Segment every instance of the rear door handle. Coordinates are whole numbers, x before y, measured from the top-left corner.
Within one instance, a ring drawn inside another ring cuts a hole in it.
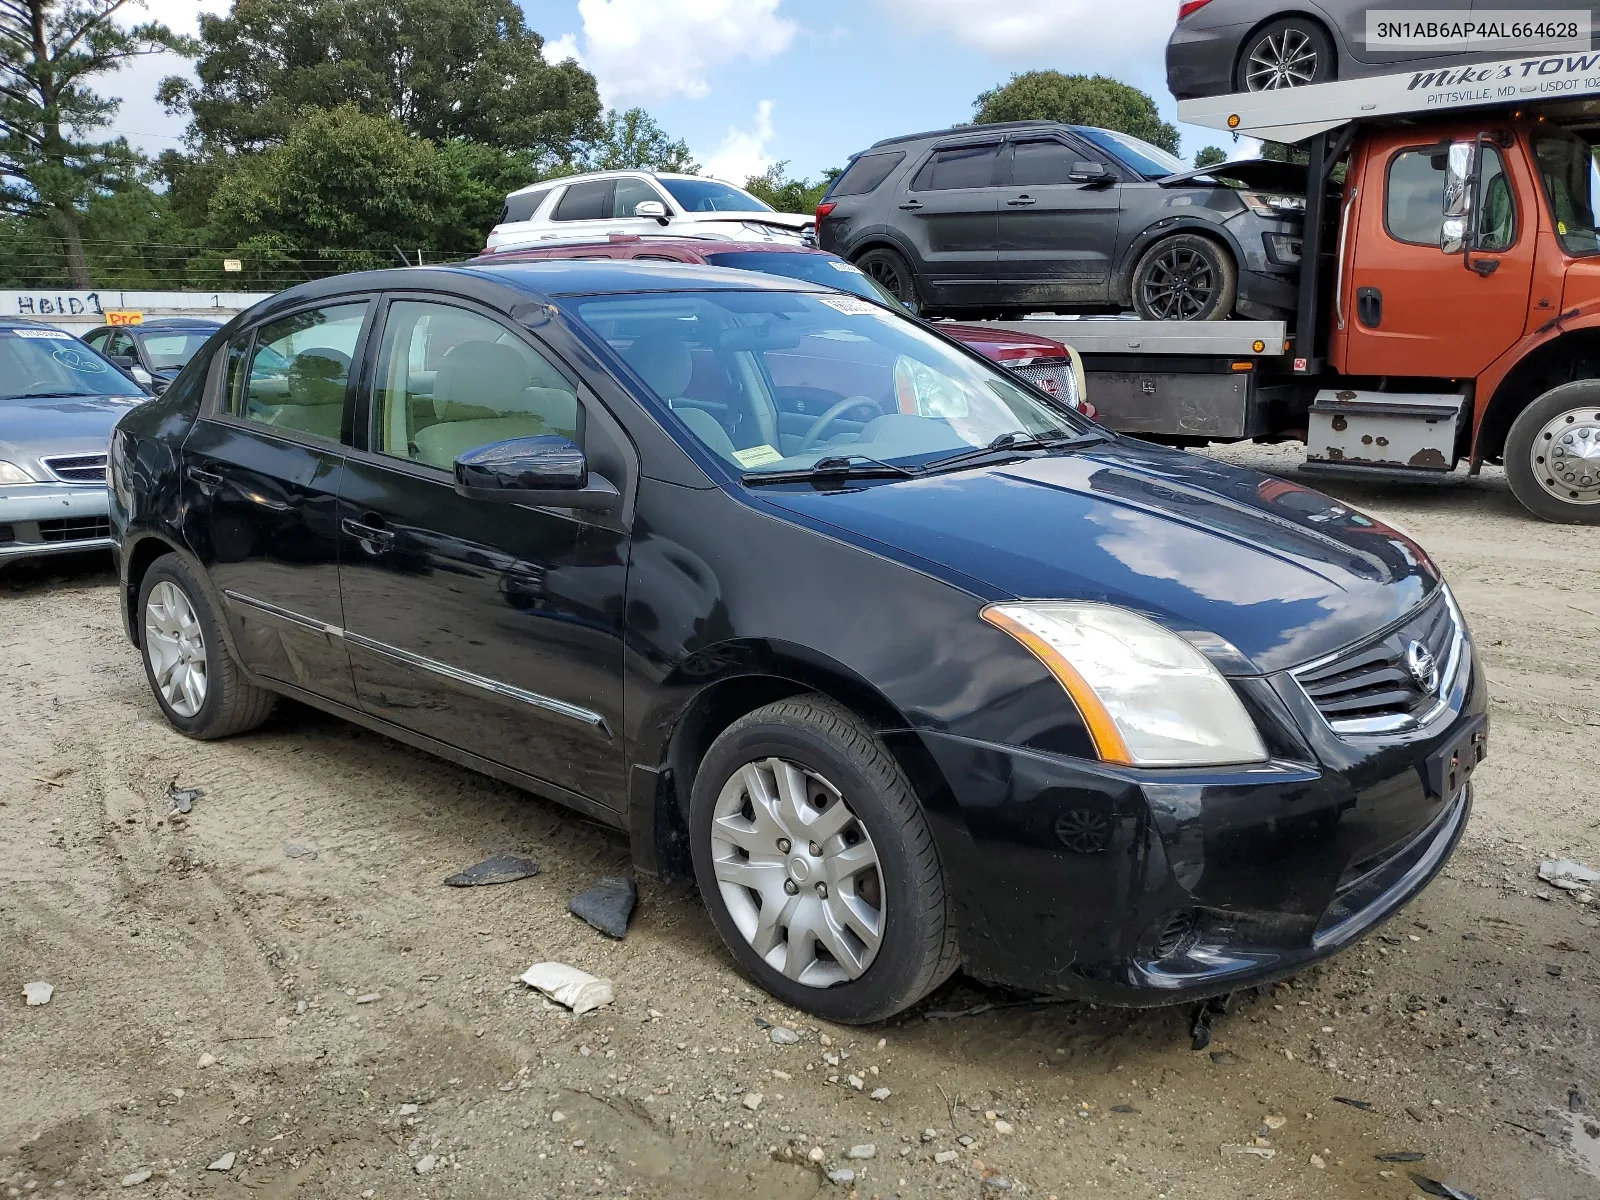
[[[384,526],[382,517],[376,514],[364,514],[361,522],[351,518],[341,519],[341,530],[362,542],[368,553],[377,554],[387,551],[394,541],[394,533]]]
[[[1005,202],[1010,206],[1030,206],[1037,203],[1036,199],[1026,195],[1023,195]]]
[[[205,470],[199,467],[192,465],[187,468],[187,474],[190,479],[204,489],[220,488],[224,482],[224,478],[219,474]]]

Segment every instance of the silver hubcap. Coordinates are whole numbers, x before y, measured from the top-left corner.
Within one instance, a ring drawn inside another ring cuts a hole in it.
[[[1559,415],[1547,423],[1534,439],[1530,452],[1532,470],[1541,487],[1564,503],[1586,505],[1600,504],[1600,409],[1574,409]]]
[[[144,622],[144,647],[157,687],[168,706],[181,717],[194,717],[206,700],[208,680],[204,640],[199,621],[187,596],[173,583],[162,581],[153,588],[146,606]]]
[[[726,782],[717,800],[712,820],[711,851],[722,900],[741,934],[770,966],[803,985],[824,988],[858,978],[870,966],[881,944],[886,914],[878,856],[868,833],[835,787],[816,773],[786,760],[770,758],[745,765]]]
[[[1318,67],[1318,53],[1309,36],[1300,30],[1291,28],[1261,39],[1248,59],[1245,75],[1248,90],[1253,92],[1306,85],[1314,81]]]

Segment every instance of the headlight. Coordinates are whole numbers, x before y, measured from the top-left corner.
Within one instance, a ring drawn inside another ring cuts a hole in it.
[[[1232,688],[1211,663],[1187,641],[1143,616],[1110,605],[1062,601],[993,604],[982,611],[982,618],[1014,637],[1047,667],[1075,702],[1103,761],[1144,767],[1222,765],[1264,761],[1268,756],[1256,728]]]
[[[30,484],[38,482],[20,468],[11,462],[0,460],[0,485],[19,484]]]
[[[1256,214],[1264,217],[1281,218],[1288,216],[1303,216],[1305,209],[1305,198],[1298,196],[1250,191],[1239,191],[1238,196]]]

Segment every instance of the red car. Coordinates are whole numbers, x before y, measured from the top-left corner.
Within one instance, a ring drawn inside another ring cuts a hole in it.
[[[680,262],[756,271],[823,284],[897,309],[903,305],[843,258],[818,249],[785,244],[613,234],[605,241],[560,242],[485,255],[480,261],[502,262],[547,259],[606,259]],[[1098,414],[1086,398],[1083,369],[1077,354],[1060,341],[1041,336],[988,327],[938,322],[936,329],[1059,399],[1075,403],[1079,411],[1092,418]]]

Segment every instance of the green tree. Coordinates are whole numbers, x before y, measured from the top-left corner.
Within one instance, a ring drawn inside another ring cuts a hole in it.
[[[222,258],[241,258],[245,272],[227,277],[233,284],[274,288],[336,272],[399,265],[421,251],[428,261],[477,253],[502,204],[505,192],[535,177],[531,156],[511,156],[492,147],[459,141],[440,146],[410,134],[397,119],[344,106],[331,110],[307,109],[282,144],[259,154],[239,156],[219,181],[211,201],[205,251],[192,264],[195,281],[218,282]]]
[[[1162,121],[1154,101],[1143,91],[1105,76],[1068,75],[1051,69],[1014,74],[1008,82],[981,94],[974,103],[977,124],[1025,120],[1047,120],[1101,127],[1138,137],[1176,155],[1178,148],[1178,132],[1172,124]]]
[[[130,0],[0,0],[0,215],[19,220],[37,236],[49,229],[60,239],[67,284],[87,289],[93,282],[83,240],[82,210],[94,197],[126,185],[137,175],[139,159],[123,139],[92,141],[92,133],[108,124],[119,104],[94,92],[89,83],[140,56],[170,50],[191,52],[191,44],[158,22],[125,27],[115,20]]]
[[[647,168],[659,171],[689,174],[698,173],[698,165],[693,158],[686,142],[673,139],[644,109],[635,107],[624,111],[608,110],[598,135],[585,149],[581,159],[575,166],[583,170],[615,170]]]
[[[763,175],[749,177],[745,183],[745,190],[779,211],[799,213],[813,212],[827,189],[842,171],[837,168],[825,170],[821,178],[815,181],[807,179],[792,179],[787,176],[788,161],[775,162]]]
[[[460,138],[507,150],[528,150],[547,163],[572,161],[600,132],[601,107],[594,77],[571,61],[550,65],[541,54],[545,39],[526,27],[523,11],[513,0],[235,0],[227,16],[201,16],[198,86],[177,76],[162,82],[160,95],[171,111],[192,113],[192,131],[201,146],[234,152],[259,151],[287,141],[305,107],[329,109],[348,104],[370,115],[389,117],[412,135],[441,142]]]
[[[1194,156],[1194,167],[1201,168],[1227,162],[1227,155],[1221,148],[1214,146],[1206,146],[1199,150]]]

